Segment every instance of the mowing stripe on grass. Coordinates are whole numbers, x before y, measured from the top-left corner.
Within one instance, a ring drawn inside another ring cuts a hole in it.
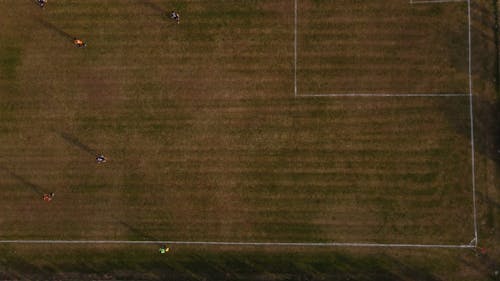
[[[399,97],[403,96],[416,97],[438,97],[469,96],[470,93],[446,93],[442,94],[436,93],[414,93],[416,94],[408,93],[409,94],[401,93],[357,93],[353,92],[341,93],[324,93],[302,94],[298,93],[298,81],[297,75],[298,53],[298,0],[295,0],[294,3],[294,97],[319,97],[323,96],[328,97],[341,97],[345,96],[364,97]],[[410,0],[410,4],[421,4],[444,3],[450,2],[454,3],[461,2],[469,2],[469,0],[426,0],[418,1]],[[469,65],[469,81],[470,79],[470,63]],[[469,32],[470,30],[470,15],[469,16]],[[469,57],[470,55],[470,41],[469,43]],[[470,33],[469,35],[469,42],[470,40]],[[470,14],[470,8],[468,13]],[[470,56],[469,59],[470,62]]]

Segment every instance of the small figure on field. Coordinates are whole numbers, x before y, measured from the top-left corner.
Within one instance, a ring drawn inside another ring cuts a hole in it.
[[[79,39],[75,38],[74,38],[73,42],[76,46],[76,47],[80,48],[82,47],[86,47],[86,43],[83,41]]]
[[[180,14],[174,11],[172,11],[170,17],[172,19],[176,21],[178,25],[180,22]]]
[[[165,245],[162,245],[159,250],[160,254],[167,254],[165,253],[169,252],[170,249]]]
[[[101,154],[96,157],[96,161],[99,165],[99,163],[105,163],[106,161],[106,157],[105,159],[104,155]]]
[[[41,8],[45,8],[43,7],[47,4],[47,0],[37,0],[38,4]]]
[[[48,202],[52,201],[55,195],[55,193],[51,192],[53,193],[44,194],[43,196],[43,200],[47,202]]]

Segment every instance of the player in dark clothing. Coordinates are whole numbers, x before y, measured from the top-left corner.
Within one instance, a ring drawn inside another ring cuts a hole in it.
[[[107,162],[106,161],[106,157],[105,159],[104,155],[101,154],[96,157],[96,161],[98,164],[103,163]]]
[[[41,8],[45,7],[46,3],[47,5],[47,0],[37,0],[38,3]]]
[[[174,11],[172,11],[170,17],[170,18],[174,20],[179,24],[180,22],[180,14]]]
[[[73,43],[79,48],[86,47],[86,43],[83,41],[79,39],[75,38],[74,37]]]

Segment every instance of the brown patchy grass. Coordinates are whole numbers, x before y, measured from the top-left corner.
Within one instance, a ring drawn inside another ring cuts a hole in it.
[[[468,93],[467,48],[467,17],[466,3],[447,3],[440,5],[411,5],[406,2],[397,0],[383,1],[340,1],[298,0],[298,90],[300,94],[360,93]]]

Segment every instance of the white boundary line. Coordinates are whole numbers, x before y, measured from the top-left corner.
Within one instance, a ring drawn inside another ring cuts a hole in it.
[[[420,93],[422,94],[414,93],[393,93],[337,93],[317,94],[298,94],[297,68],[298,60],[298,0],[294,0],[294,97],[452,97],[469,96],[469,93],[461,94],[451,94],[447,93],[443,94],[433,93]],[[464,2],[470,0],[424,0],[418,1],[410,0],[410,4],[427,3],[433,3],[456,2]]]
[[[408,244],[386,243],[348,243],[326,242],[322,243],[292,242],[233,242],[211,241],[147,241],[135,240],[137,241],[119,240],[1,240],[0,244],[18,243],[31,244],[159,244],[194,245],[230,246],[267,246],[304,247],[382,247],[405,248],[451,248],[468,249],[476,247],[470,244],[464,245],[442,244]]]
[[[420,1],[410,0],[410,4],[420,4],[437,3],[441,3],[458,2],[468,2],[468,0],[422,0]]]
[[[470,134],[471,156],[472,190],[473,216],[474,238],[474,243],[477,248],[478,242],[477,212],[476,203],[476,198],[475,175],[475,156],[474,133],[474,125],[473,102],[473,92],[472,69],[472,49],[471,26],[471,0],[467,0],[468,20],[468,58],[469,84],[469,101],[470,123]]]
[[[297,44],[297,34],[298,16],[297,1],[299,0],[294,0],[294,96],[297,97],[297,51],[298,53]]]
[[[336,94],[332,93],[330,94],[314,94],[300,95],[296,95],[296,97],[468,97],[470,94],[458,94],[460,93],[454,94],[450,93],[442,94],[419,94],[407,93],[409,94],[401,93],[340,93]]]

